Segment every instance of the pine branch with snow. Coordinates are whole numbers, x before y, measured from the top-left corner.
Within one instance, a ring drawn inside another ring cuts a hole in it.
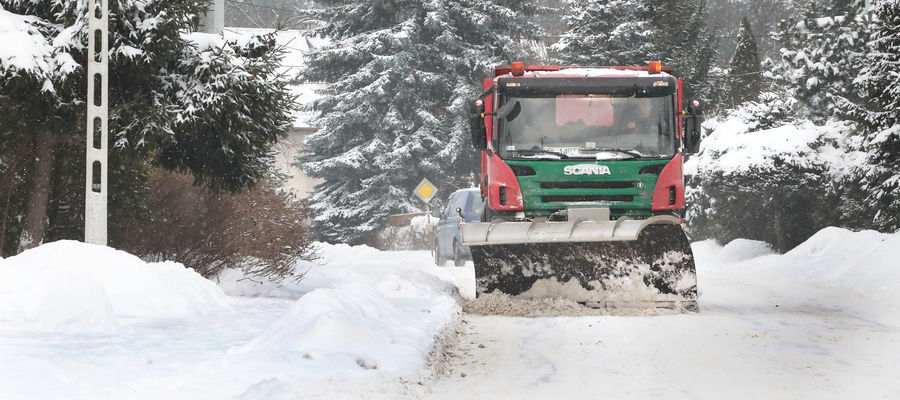
[[[855,102],[862,98],[861,93],[852,85],[852,81],[864,64],[865,44],[871,31],[871,16],[866,13],[858,14],[856,8],[848,6],[840,9],[823,9],[815,3],[810,3],[799,18],[783,20],[774,34],[780,45],[781,61],[770,73],[778,83],[795,88],[797,96],[803,106],[804,113],[815,122],[820,123],[837,114],[836,95]]]
[[[862,101],[853,102],[851,98],[841,97],[841,108],[844,113],[861,124],[863,128],[864,145],[868,152],[868,165],[860,171],[859,190],[859,199],[872,214],[873,225],[881,230],[892,231],[900,229],[900,67],[900,2],[893,0],[883,0],[875,3],[873,10],[875,21],[871,38],[866,45],[866,55],[861,69],[853,81],[854,86],[864,93]]]

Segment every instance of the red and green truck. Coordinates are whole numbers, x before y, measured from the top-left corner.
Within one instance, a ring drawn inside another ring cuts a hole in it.
[[[495,68],[494,77],[484,79],[484,91],[476,102],[472,128],[473,145],[481,152],[481,188],[485,206],[481,222],[461,223],[462,244],[470,246],[475,264],[478,294],[498,293],[527,298],[561,297],[596,307],[697,309],[696,273],[690,245],[682,226],[685,198],[682,168],[684,154],[696,151],[700,138],[699,104],[693,102],[683,110],[683,83],[657,61],[644,66],[613,67],[525,66],[522,62]]]

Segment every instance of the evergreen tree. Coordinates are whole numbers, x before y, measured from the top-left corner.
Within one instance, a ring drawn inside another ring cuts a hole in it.
[[[761,74],[760,61],[755,37],[752,32],[749,22],[746,17],[742,21],[742,27],[739,34],[738,42],[735,53],[729,64],[730,70],[729,100],[732,106],[742,103],[749,100],[755,100],[759,94],[761,89]]]
[[[860,103],[843,97],[841,107],[863,127],[864,146],[868,153],[869,167],[860,175],[858,194],[852,201],[862,202],[871,215],[874,227],[887,231],[900,230],[900,83],[898,79],[898,67],[900,63],[900,0],[882,0],[875,3],[873,10],[876,18],[871,39],[868,43],[864,66],[856,78],[855,83],[864,92],[864,100]]]
[[[746,17],[749,21],[755,36],[761,60],[779,57],[778,46],[775,40],[769,33],[775,30],[780,20],[795,17],[798,10],[798,6],[801,1],[795,0],[709,0],[709,8],[708,23],[717,25],[721,36],[727,38],[739,38],[739,32],[742,27],[741,20]],[[722,40],[718,48],[723,64],[733,57],[737,43],[732,40]]]
[[[209,5],[201,0],[121,0],[109,2],[110,39],[109,44],[109,154],[110,243],[115,244],[121,216],[133,218],[138,213],[142,175],[148,164],[154,163],[169,169],[191,172],[197,182],[218,190],[240,191],[262,177],[271,162],[270,147],[289,126],[293,99],[275,72],[279,57],[268,38],[256,38],[240,44],[224,42],[221,36],[191,33],[198,15]],[[0,59],[0,148],[16,157],[1,164],[5,187],[4,229],[0,246],[5,254],[59,238],[80,239],[84,184],[85,93],[87,48],[87,1],[36,0],[32,1],[0,0],[0,11],[28,41],[22,45],[26,52]]]
[[[794,88],[797,96],[809,117],[819,123],[834,115],[837,110],[835,106],[835,96],[845,97],[855,102],[861,98],[859,91],[852,85],[852,81],[863,65],[864,47],[869,35],[870,24],[868,14],[858,14],[858,7],[846,6],[839,8],[822,9],[813,1],[803,10],[799,19],[789,19],[781,21],[775,34],[776,38],[781,45],[781,55],[782,63],[777,66],[773,74],[781,84]]]
[[[709,74],[718,57],[717,51],[718,43],[716,29],[706,24],[708,10],[706,0],[643,0],[648,2],[653,15],[652,22],[655,29],[653,56],[672,68],[674,74],[685,81],[684,99],[701,101],[705,107],[713,107],[716,96],[714,83],[710,79]]]
[[[652,18],[651,5],[646,1],[616,0],[565,0],[562,18],[568,29],[550,49],[557,63],[572,65],[644,65],[654,56],[655,50],[653,46],[654,32]]]
[[[704,0],[592,0],[587,2],[567,0],[561,17],[570,29],[550,48],[557,62],[564,64],[595,65],[643,65],[652,60],[659,60],[671,68],[675,75],[686,80],[685,91],[687,98],[700,100],[707,105],[717,99],[714,87],[708,76],[717,58],[716,48],[718,44],[715,31],[706,25],[706,4]]]
[[[427,178],[440,188],[438,198],[457,188],[474,185],[478,163],[477,154],[471,148],[468,118],[469,107],[482,89],[482,78],[488,77],[493,66],[525,55],[523,39],[540,36],[541,32],[527,17],[537,11],[530,2],[486,2],[475,0],[440,0],[425,2],[410,0],[379,0],[363,2],[342,0],[324,2],[327,8],[314,14],[328,24],[319,31],[333,43],[310,54],[301,79],[327,83],[323,98],[314,105],[323,113],[318,123],[322,128],[307,139],[308,154],[299,160],[311,176],[323,179],[311,196],[312,230],[322,240],[355,243],[372,243],[378,230],[384,226],[388,215],[423,210],[423,205],[411,192],[422,178]]]

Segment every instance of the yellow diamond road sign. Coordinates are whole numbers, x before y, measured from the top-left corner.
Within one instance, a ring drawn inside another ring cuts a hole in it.
[[[437,191],[436,187],[429,181],[425,178],[419,183],[419,184],[414,191],[415,194],[425,202],[428,203],[434,196]]]

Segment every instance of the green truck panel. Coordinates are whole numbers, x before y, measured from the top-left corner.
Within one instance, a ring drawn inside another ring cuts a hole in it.
[[[610,208],[612,218],[623,216],[635,218],[645,218],[651,215],[651,206],[652,196],[658,177],[659,172],[671,159],[639,160],[615,160],[609,161],[577,160],[553,161],[543,160],[504,160],[515,171],[529,168],[534,171],[534,175],[516,174],[522,192],[525,211],[528,217],[539,216],[546,217],[557,211],[580,206],[589,207],[601,206]],[[586,164],[600,166],[594,173],[575,174]],[[608,174],[602,166],[610,169]],[[567,173],[566,166],[572,166]],[[658,168],[644,168],[654,166]]]

